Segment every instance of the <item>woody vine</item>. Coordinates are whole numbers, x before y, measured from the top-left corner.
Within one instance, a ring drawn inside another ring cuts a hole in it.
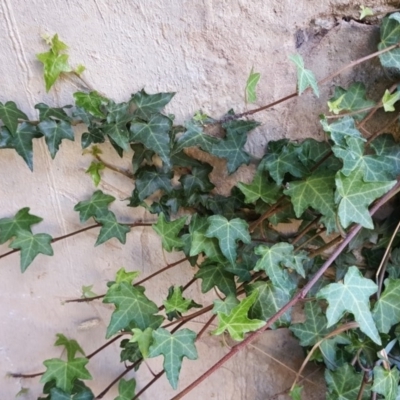
[[[317,88],[345,70],[378,57],[383,68],[400,70],[400,12],[383,17],[381,24],[381,38],[377,52],[349,64],[319,83],[298,54],[290,57],[298,71],[297,91],[264,107],[237,114],[231,111],[218,120],[199,112],[183,126],[174,125],[173,116],[163,114],[163,108],[173,99],[174,93],[149,94],[142,90],[123,103],[117,103],[94,91],[74,93],[75,105],[56,108],[41,103],[36,105],[39,115],[38,121],[30,121],[14,102],[0,103],[0,148],[14,149],[33,170],[33,141],[44,139],[53,159],[63,140],[75,140],[74,125],[83,125],[82,145],[94,158],[87,170],[97,187],[103,170],[109,168],[133,180],[135,186],[127,207],[144,207],[158,222],[136,221],[122,224],[108,207],[116,198],[99,190],[75,205],[81,222],[94,221],[77,231],[55,239],[46,233],[32,234],[32,226],[41,222],[41,217],[31,214],[28,206],[0,219],[0,244],[9,243],[10,251],[0,255],[0,260],[19,251],[21,272],[25,271],[40,253],[51,257],[57,250],[56,242],[92,230],[98,230],[96,246],[112,239],[125,244],[129,232],[139,226],[150,226],[161,239],[164,251],[181,251],[182,259],[140,280],[137,272],[120,269],[101,295],[96,295],[86,286],[81,297],[68,302],[101,301],[115,306],[105,333],[106,343],[88,356],[76,341],[58,333],[55,345],[65,347],[63,357],[44,360],[44,371],[26,375],[13,372],[14,377],[39,378],[44,385],[42,399],[101,399],[116,384],[119,389],[118,400],[139,398],[153,383],[165,374],[172,387],[177,388],[183,358],[198,359],[196,343],[208,330],[214,335],[228,334],[236,343],[218,363],[172,399],[182,398],[242,349],[269,329],[289,328],[308,353],[305,363],[313,361],[324,365],[328,399],[361,399],[373,398],[396,399],[400,394],[399,379],[400,285],[399,210],[395,206],[383,220],[375,221],[373,216],[385,203],[396,201],[400,185],[400,145],[389,131],[398,122],[399,114],[395,107],[400,95],[397,84],[387,88],[378,103],[368,99],[363,84],[355,83],[346,88],[337,87],[328,103],[329,111],[320,120],[328,140],[321,142],[311,139],[296,143],[286,140],[270,141],[251,183],[238,182],[227,198],[216,193],[209,177],[213,166],[191,156],[186,149],[195,147],[225,161],[229,175],[251,160],[244,148],[248,133],[259,125],[251,116],[306,92],[319,93]],[[120,360],[126,364],[123,373],[113,378],[101,393],[94,394],[90,388],[90,360],[112,343],[120,341]],[[173,285],[162,305],[156,305],[145,293],[144,283],[185,262],[190,263],[194,277],[185,286]],[[46,89],[50,89],[61,73],[82,74],[83,66],[73,70],[69,65],[66,45],[56,36],[47,39],[50,50],[37,56],[43,64]],[[130,372],[144,366],[144,359],[163,356],[164,368],[148,383],[137,383]],[[133,151],[131,171],[127,171],[102,159],[101,145],[109,141],[119,155]],[[219,295],[212,304],[201,305],[185,296],[185,291],[195,280],[200,280],[203,294],[213,290]],[[368,126],[380,108],[387,112],[387,124],[375,132],[369,132]],[[247,102],[253,103],[259,74],[251,71],[246,87]],[[291,323],[291,308],[303,299],[305,322]],[[203,313],[208,315],[208,321],[197,333],[184,325]],[[282,234],[276,225],[298,220],[298,231],[289,237]],[[300,369],[290,391],[293,399],[301,399]],[[210,136],[209,130],[218,127],[223,137]]]

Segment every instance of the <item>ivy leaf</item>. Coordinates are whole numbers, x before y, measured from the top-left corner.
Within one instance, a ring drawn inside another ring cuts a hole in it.
[[[44,383],[52,381],[54,378],[57,387],[66,392],[71,392],[75,379],[92,379],[91,375],[85,366],[90,361],[86,358],[76,358],[67,362],[60,359],[50,359],[43,362],[47,369],[41,378],[40,382]]]
[[[240,240],[244,243],[250,243],[251,241],[247,222],[239,218],[232,219],[229,221],[224,217],[220,215],[214,215],[209,217],[208,218],[209,226],[206,233],[206,237],[214,237],[218,238],[221,250],[225,257],[229,260],[231,264],[234,264],[237,256],[236,246],[237,247],[236,241]]]
[[[289,396],[293,399],[291,400],[301,400],[301,393],[303,389],[303,387],[296,384],[293,389],[289,392]]]
[[[21,260],[20,262],[21,270],[23,273],[36,257],[39,254],[43,254],[51,256],[53,255],[53,250],[51,246],[52,237],[50,235],[43,233],[37,234],[33,234],[29,231],[23,230],[19,230],[16,237],[10,244],[9,247],[15,249],[20,249],[21,253]]]
[[[317,97],[319,97],[319,93],[318,84],[316,79],[312,71],[304,68],[304,62],[302,57],[298,54],[294,54],[288,58],[295,64],[297,68],[298,82],[298,91],[300,96],[308,87],[311,87]]]
[[[58,338],[55,343],[55,346],[64,346],[67,352],[67,361],[71,361],[76,358],[75,357],[75,356],[78,351],[81,355],[85,356],[85,354],[83,350],[76,340],[72,339],[68,339],[65,335],[61,334],[56,334],[57,338]]]
[[[126,380],[122,378],[119,382],[118,387],[118,393],[120,395],[116,397],[115,400],[130,400],[135,397],[136,380],[133,378],[129,380]]]
[[[95,91],[89,93],[77,92],[73,94],[75,101],[76,106],[81,108],[86,111],[90,114],[96,117],[101,118],[105,118],[105,115],[102,109],[104,106],[108,104],[109,100],[100,95]]]
[[[13,137],[8,130],[4,127],[0,128],[0,148],[8,148],[15,149],[18,154],[22,157],[32,172],[33,170],[33,145],[32,143],[33,139],[38,138],[42,136],[42,134],[38,132],[36,127],[28,123],[22,122],[18,127],[16,132]]]
[[[142,167],[137,175],[135,186],[136,185],[137,194],[140,201],[144,200],[158,190],[163,190],[169,194],[172,190],[171,180],[174,175],[170,172],[160,172],[154,167]]]
[[[263,158],[258,168],[268,171],[271,176],[279,186],[282,184],[285,174],[288,173],[298,178],[302,178],[307,172],[307,170],[298,158],[299,148],[292,144],[283,147],[278,151],[272,151],[270,143],[267,153]]]
[[[26,231],[31,232],[31,226],[40,222],[44,219],[35,215],[29,213],[30,208],[26,207],[21,209],[16,213],[14,217],[10,218],[4,218],[0,219],[0,245],[6,242],[13,237],[18,235],[18,231]]]
[[[132,157],[132,166],[133,172],[135,175],[138,171],[140,167],[145,160],[149,163],[151,163],[154,153],[153,151],[146,148],[146,147],[139,143],[135,144],[132,144],[131,147],[134,152],[134,154]]]
[[[90,286],[82,286],[82,297],[85,298],[89,298],[96,297],[97,295],[96,293],[92,291],[93,285],[88,285]]]
[[[125,244],[126,242],[126,234],[130,232],[131,228],[127,225],[124,225],[117,222],[115,214],[110,211],[106,211],[100,217],[97,213],[96,219],[102,226],[99,233],[95,246],[99,245],[114,237],[119,240],[120,243]]]
[[[140,366],[141,362],[143,359],[143,357],[140,351],[137,343],[132,343],[127,339],[123,339],[120,344],[120,346],[122,350],[120,354],[120,360],[121,362],[128,361],[132,363],[137,363],[135,369],[136,371]]]
[[[324,314],[323,314],[319,305],[317,302],[306,302],[304,309],[304,313],[306,318],[305,322],[292,324],[289,328],[300,341],[300,345],[304,347],[308,346],[312,346],[325,337],[330,331],[327,327],[327,319]]]
[[[229,315],[234,308],[236,306],[240,303],[238,299],[233,295],[229,294],[224,300],[220,300],[218,299],[213,301],[214,306],[212,310],[213,315],[214,314],[223,313]]]
[[[399,322],[400,322],[400,306],[398,302],[398,299],[400,295],[400,279],[386,279],[384,283],[385,285],[385,289],[375,304],[372,314],[377,327],[380,332],[384,333],[388,333],[391,327]]]
[[[325,216],[333,216],[335,212],[334,193],[335,181],[334,174],[327,170],[323,171],[318,171],[309,176],[305,179],[301,181],[292,181],[287,184],[284,194],[290,196],[297,218],[300,218],[304,211],[309,207],[311,207]]]
[[[80,222],[82,223],[86,221],[91,217],[101,216],[107,209],[108,205],[116,199],[113,196],[104,194],[101,190],[96,190],[93,194],[89,200],[79,202],[75,205],[74,210],[80,213]]]
[[[325,370],[325,378],[328,388],[327,400],[335,400],[339,399],[344,400],[353,400],[357,398],[363,378],[363,374],[355,372],[354,368],[348,364],[344,364],[335,371]],[[369,399],[370,393],[370,388],[367,386],[364,390],[362,400],[366,400]]]
[[[158,308],[156,304],[147,298],[144,293],[144,289],[131,285],[126,282],[120,282],[122,283],[112,285],[108,290],[106,295],[103,300],[104,303],[111,303],[115,304],[116,308],[111,317],[110,323],[107,329],[106,338],[109,338],[120,330],[128,328],[133,322],[137,328],[144,330],[149,327],[157,328],[162,323],[163,317],[155,315],[153,314],[158,313]]]
[[[209,135],[205,134],[202,127],[196,124],[192,123],[188,123],[186,126],[186,130],[183,134],[177,141],[174,149],[174,153],[177,153],[188,147],[199,147],[206,152],[211,153],[212,146],[218,143],[218,139]]]
[[[253,292],[251,295],[245,298],[236,306],[232,310],[230,314],[218,313],[218,327],[211,333],[215,335],[221,335],[226,329],[232,338],[237,341],[243,341],[245,333],[257,330],[265,325],[266,321],[255,319],[249,319],[248,314],[249,310],[257,298],[257,293]]]
[[[245,91],[246,103],[252,103],[256,102],[257,98],[256,93],[256,87],[260,79],[261,75],[260,73],[253,72],[253,67],[247,80]]]
[[[379,136],[371,142],[370,147],[373,148],[377,156],[379,156],[384,160],[385,164],[390,164],[390,168],[386,168],[386,173],[389,174],[389,170],[391,172],[390,179],[396,179],[400,172],[400,145],[396,142],[391,134],[384,134]]]
[[[169,118],[160,114],[156,114],[151,116],[148,122],[140,121],[132,122],[130,128],[131,135],[130,140],[133,141],[137,141],[143,144],[148,149],[152,150],[160,156],[166,167],[171,167],[170,154],[170,140],[169,133],[172,126],[172,122]]]
[[[188,329],[182,329],[173,334],[163,328],[159,328],[153,332],[153,343],[150,349],[149,357],[153,358],[163,354],[164,360],[163,366],[169,381],[173,389],[177,388],[183,357],[186,357],[191,360],[196,360],[198,357],[197,351],[195,345],[196,333]]]
[[[192,308],[199,308],[203,307],[192,300],[184,298],[182,294],[183,288],[182,286],[170,286],[169,291],[167,299],[163,301],[163,304],[169,320],[171,321],[175,318],[181,318],[182,314]]]
[[[195,166],[191,169],[191,173],[182,175],[179,181],[181,182],[186,196],[189,197],[196,192],[209,192],[215,187],[210,181],[208,177],[214,168],[208,164],[202,164],[199,166]]]
[[[256,293],[256,298],[247,315],[252,319],[257,319],[266,321],[282,308],[286,304],[290,301],[290,297],[288,293],[276,287],[270,282],[255,282],[255,283],[248,285],[246,289],[246,293],[251,294],[254,292]],[[291,320],[291,312],[290,310],[283,315],[272,325],[272,330],[283,325],[287,325]]]
[[[174,96],[176,94],[171,92],[152,94],[147,94],[143,89],[133,95],[130,102],[136,106],[135,115],[140,118],[146,120],[150,119],[151,115],[154,114],[159,113],[171,100]]]
[[[130,139],[128,130],[125,123],[122,124],[118,123],[109,123],[111,124],[106,124],[102,126],[103,132],[108,135],[109,138],[118,146],[123,150],[127,151],[129,148],[129,143]]]
[[[299,145],[299,150],[296,154],[301,162],[308,170],[312,170],[317,163],[321,162],[318,168],[318,172],[323,169],[328,169],[335,172],[341,168],[342,163],[334,157],[326,157],[331,150],[331,145],[326,141],[321,142],[314,139],[306,139]],[[325,158],[324,162],[322,160]]]
[[[396,366],[389,370],[384,369],[382,366],[375,366],[373,370],[374,377],[373,382],[372,390],[375,392],[384,396],[385,400],[394,400],[398,399],[398,386],[400,375],[400,373]]]
[[[124,269],[126,268],[121,268],[117,271],[115,281],[118,284],[124,282],[129,283],[127,284],[132,284],[132,283],[140,274],[140,272],[138,271],[134,271],[128,272]]]
[[[153,341],[152,332],[153,334],[153,330],[151,327],[147,328],[143,331],[140,329],[136,328],[132,329],[133,336],[132,337],[129,341],[132,343],[138,343],[139,349],[144,359],[148,358],[149,356],[149,348]]]
[[[161,238],[162,242],[163,248],[169,252],[173,251],[175,249],[181,249],[184,245],[182,238],[178,237],[179,234],[186,222],[187,217],[182,217],[174,221],[168,222],[166,221],[164,213],[160,213],[157,223],[152,225],[153,228]]]
[[[373,16],[374,14],[373,10],[371,8],[360,5],[360,15],[359,19],[361,20],[368,16]]]
[[[199,278],[202,279],[201,289],[202,293],[206,293],[213,288],[216,287],[223,293],[227,296],[232,295],[236,295],[236,287],[234,279],[234,275],[226,270],[223,264],[217,262],[213,260],[206,260],[201,264],[200,268],[196,274],[195,273],[195,278]]]
[[[4,104],[0,102],[0,118],[11,134],[12,136],[16,133],[20,118],[22,120],[28,121],[29,119],[26,114],[19,109],[16,105],[16,103],[12,101],[9,101]]]
[[[329,304],[326,314],[328,322],[328,328],[338,322],[343,316],[345,312],[351,312],[360,326],[360,330],[364,333],[376,343],[380,345],[381,341],[372,316],[369,305],[369,297],[377,291],[378,287],[372,280],[364,278],[356,266],[351,266],[345,276],[343,283],[332,283],[324,287],[317,293],[317,297],[326,299]]]
[[[388,192],[396,183],[396,181],[376,182],[367,183],[363,181],[363,173],[359,168],[346,176],[339,171],[335,180],[337,189],[336,196],[336,202],[339,203],[338,213],[342,227],[347,228],[352,222],[359,223],[364,227],[370,229],[374,227],[372,219],[368,211],[368,207],[374,200]]]
[[[378,50],[383,50],[388,47],[397,44],[400,40],[400,13],[396,12],[388,16],[383,19],[380,28],[380,35],[381,41],[378,45]],[[379,56],[382,66],[388,68],[395,68],[400,69],[400,48],[396,48],[392,50],[384,53]]]
[[[348,116],[346,116],[330,124],[327,123],[326,119],[322,119],[321,122],[323,128],[325,132],[329,133],[331,138],[335,143],[337,145],[342,147],[346,147],[346,138],[350,136],[351,137],[359,138],[360,140],[367,141],[361,135],[361,133],[356,128],[354,119]]]
[[[74,133],[70,123],[65,121],[60,121],[58,122],[50,120],[46,120],[39,123],[38,128],[41,133],[45,136],[46,143],[49,149],[52,158],[54,158],[59,149],[60,144],[63,139],[74,140]]]
[[[35,105],[35,109],[39,110],[39,117],[40,121],[43,121],[51,119],[55,119],[55,120],[71,122],[72,119],[70,118],[64,110],[64,108],[69,108],[72,106],[65,106],[61,108],[52,108],[47,105],[43,103],[39,103]]]
[[[105,169],[105,165],[101,162],[97,162],[93,161],[85,172],[89,174],[90,175],[93,182],[96,187],[99,185],[101,178],[100,171],[104,170]]]
[[[392,94],[390,92],[387,88],[382,99],[383,109],[384,107],[385,112],[391,112],[395,111],[394,103],[395,104],[399,99],[400,101],[400,92],[398,91],[397,91]]]

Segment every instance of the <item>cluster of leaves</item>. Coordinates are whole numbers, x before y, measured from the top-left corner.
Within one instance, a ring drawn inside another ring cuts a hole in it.
[[[186,149],[192,147],[225,160],[228,175],[250,163],[250,157],[245,148],[248,133],[260,125],[251,119],[237,119],[231,110],[223,120],[220,137],[209,135],[208,126],[217,122],[200,112],[183,126],[174,125],[174,115],[162,113],[174,93],[147,94],[144,90],[134,93],[127,102],[117,103],[95,92],[74,94],[75,107],[52,108],[39,103],[39,122],[29,122],[27,117],[12,101],[0,106],[0,148],[14,148],[32,170],[32,140],[44,136],[52,157],[56,154],[63,139],[74,140],[72,125],[84,124],[87,130],[82,136],[82,148],[90,147],[94,160],[88,170],[96,186],[101,182],[101,171],[108,166],[101,161],[98,145],[108,141],[120,156],[131,154],[134,187],[128,207],[142,207],[159,217],[153,227],[166,251],[181,251],[196,270],[193,278],[200,279],[203,294],[215,289],[221,296],[208,308],[217,316],[218,325],[212,332],[215,336],[227,333],[236,341],[242,341],[247,334],[263,327],[320,268],[327,256],[317,250],[327,246],[321,234],[344,235],[347,229],[356,224],[364,228],[333,264],[331,278],[324,277],[309,294],[304,308],[305,322],[292,323],[290,310],[279,316],[271,328],[288,327],[304,347],[311,348],[312,360],[326,364],[327,398],[355,399],[362,387],[361,398],[365,398],[371,391],[386,399],[396,399],[400,395],[399,382],[400,272],[400,240],[395,229],[400,215],[396,207],[383,221],[373,221],[368,207],[395,186],[400,175],[400,146],[391,134],[384,133],[367,142],[359,127],[369,110],[379,106],[390,113],[400,96],[398,91],[385,93],[380,104],[368,99],[362,83],[355,83],[346,88],[337,87],[328,104],[333,115],[322,117],[321,123],[328,139],[322,143],[310,138],[298,144],[285,139],[270,142],[251,182],[238,182],[228,197],[217,194],[210,178],[214,166],[189,155]],[[203,308],[196,301],[184,297],[181,285],[171,287],[161,308],[145,295],[145,287],[133,283],[138,273],[121,269],[110,283],[102,301],[115,306],[106,333],[106,339],[122,333],[130,336],[121,342],[121,362],[130,363],[130,369],[139,368],[143,359],[163,356],[166,375],[173,388],[177,388],[183,357],[193,360],[198,357],[195,343],[198,333],[186,328],[168,330],[165,321],[184,322],[183,315],[193,308]],[[42,377],[46,399],[90,399],[94,396],[82,381],[92,378],[86,367],[89,358],[75,356],[83,351],[76,342],[59,335],[56,344],[66,347],[66,359],[45,360],[46,371]],[[33,234],[30,227],[42,220],[23,208],[14,217],[0,219],[0,244],[10,240],[10,248],[21,250],[21,270],[25,270],[39,253],[52,255],[51,238],[48,234]],[[92,218],[100,228],[96,246],[114,238],[125,244],[127,234],[135,224],[121,224],[108,208],[114,198],[97,189],[90,198],[75,205],[82,224]],[[379,48],[384,49],[400,42],[400,13],[383,18]],[[306,69],[300,56],[292,56],[297,68],[299,94],[310,87],[318,96],[318,84],[312,72]],[[379,56],[383,66],[400,69],[400,50],[396,48]],[[118,400],[135,397],[135,381],[120,379]],[[247,101],[255,102],[255,87],[260,76],[252,71],[246,87]],[[283,234],[277,225],[299,221],[299,231],[291,236]],[[300,398],[300,387],[294,386],[292,398]],[[87,287],[85,297],[92,297],[91,287]]]

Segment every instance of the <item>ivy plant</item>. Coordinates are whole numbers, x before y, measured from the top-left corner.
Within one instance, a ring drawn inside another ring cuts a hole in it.
[[[138,226],[152,226],[154,235],[159,235],[164,251],[182,253],[182,259],[139,281],[137,271],[118,270],[100,295],[93,293],[91,285],[82,287],[82,297],[67,302],[101,301],[114,307],[105,335],[108,342],[88,356],[75,340],[58,333],[55,345],[65,347],[62,357],[43,361],[45,371],[30,375],[12,374],[21,377],[41,376],[44,399],[101,399],[112,385],[95,395],[90,388],[90,363],[92,358],[114,341],[120,340],[120,360],[125,363],[125,371],[117,378],[109,377],[119,390],[118,400],[135,399],[164,374],[173,388],[177,390],[183,358],[192,364],[200,357],[196,343],[207,330],[214,335],[229,335],[236,343],[219,362],[173,398],[180,399],[266,330],[288,328],[308,352],[305,363],[311,360],[324,366],[328,399],[399,398],[400,276],[400,215],[396,205],[378,221],[373,216],[385,203],[397,204],[400,187],[400,145],[389,129],[398,124],[400,89],[396,84],[386,89],[379,101],[369,99],[364,85],[356,81],[346,88],[336,87],[320,121],[327,140],[321,142],[313,139],[295,142],[285,139],[269,142],[251,182],[238,182],[227,197],[217,194],[211,175],[214,167],[186,149],[195,148],[226,161],[226,172],[231,174],[251,160],[245,146],[249,132],[261,125],[250,116],[299,95],[319,95],[319,87],[345,69],[378,57],[383,68],[400,69],[400,12],[384,16],[381,22],[381,39],[376,52],[341,68],[335,75],[318,82],[299,54],[291,56],[298,73],[297,91],[268,105],[241,113],[229,112],[217,120],[200,111],[182,125],[175,124],[173,115],[163,113],[164,108],[174,97],[174,93],[151,94],[141,90],[120,104],[93,90],[74,93],[75,104],[54,108],[42,103],[35,106],[39,113],[37,121],[31,121],[15,102],[0,103],[0,148],[13,148],[33,171],[33,141],[44,140],[52,158],[57,157],[64,140],[75,140],[74,125],[84,126],[80,145],[93,156],[86,172],[91,175],[95,188],[101,182],[103,170],[109,168],[132,179],[134,188],[127,202],[128,207],[145,208],[149,216],[156,215],[156,223],[136,221],[124,223],[108,208],[116,198],[98,189],[74,206],[82,223],[92,219],[94,224],[56,239],[45,233],[32,233],[32,226],[41,223],[42,218],[30,213],[29,205],[0,218],[0,244],[8,243],[11,250],[0,257],[19,252],[21,272],[25,272],[39,254],[50,256],[57,251],[56,241],[91,230],[98,230],[95,247],[109,240],[128,241],[131,230]],[[189,264],[194,277],[185,287],[174,283],[160,306],[146,295],[145,282],[183,263]],[[68,63],[67,47],[56,35],[49,39],[49,52],[37,55],[43,64],[46,89],[50,90],[60,74],[73,72]],[[149,383],[136,382],[131,371],[142,367],[144,359],[163,358],[163,368]],[[120,156],[127,153],[132,159],[132,169],[126,171],[104,160],[100,148],[108,142]],[[185,291],[195,280],[200,280],[202,293],[213,291],[218,295],[213,303],[188,297]],[[255,102],[259,75],[251,70],[245,90],[247,103]],[[388,121],[373,133],[366,128],[380,108]],[[208,313],[208,322],[197,332],[183,326],[196,317]],[[291,322],[292,307],[300,302],[304,305],[304,322]],[[295,400],[302,397],[302,384],[295,379],[290,394]],[[289,236],[279,228],[288,221],[299,228]],[[371,14],[367,8],[362,8],[362,19]],[[209,134],[216,126],[221,133],[217,136]]]

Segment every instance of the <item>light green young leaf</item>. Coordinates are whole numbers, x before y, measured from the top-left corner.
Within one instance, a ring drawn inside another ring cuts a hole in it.
[[[400,101],[400,91],[395,91],[392,95],[388,89],[387,88],[382,98],[382,102],[385,112],[391,112],[395,111],[394,103],[395,104],[399,99]]]
[[[16,103],[12,101],[9,101],[4,104],[0,102],[0,118],[4,124],[11,134],[12,136],[16,133],[19,121],[20,120],[30,121],[26,114],[21,111],[16,105]]]
[[[83,109],[92,115],[99,118],[105,118],[105,115],[102,109],[102,107],[108,104],[109,100],[100,95],[95,91],[89,93],[77,92],[73,94],[75,101],[76,106]]]
[[[288,58],[295,64],[297,68],[298,82],[298,91],[300,96],[308,87],[311,87],[317,97],[319,97],[319,93],[318,84],[316,79],[312,71],[304,68],[304,62],[302,57],[298,54],[294,54]]]
[[[108,290],[106,295],[103,300],[104,303],[114,303],[116,308],[111,317],[109,325],[107,329],[106,338],[109,338],[120,330],[130,328],[132,323],[139,329],[144,330],[149,327],[155,329],[159,327],[163,320],[163,316],[153,315],[159,312],[157,305],[146,297],[144,293],[144,289],[139,287],[133,286],[124,281],[120,283],[112,285]]]
[[[245,298],[236,306],[232,310],[228,315],[221,312],[218,313],[218,327],[211,333],[214,335],[219,335],[227,330],[232,338],[233,340],[242,341],[245,333],[257,330],[265,325],[266,321],[255,319],[249,319],[248,314],[249,310],[257,298],[257,293],[253,292],[251,295]]]
[[[256,87],[260,79],[261,75],[260,73],[253,72],[253,67],[247,80],[245,91],[245,99],[246,103],[252,103],[256,102],[257,98],[256,93]]]
[[[300,400],[302,399],[301,394],[303,387],[296,384],[293,389],[289,392],[289,396],[293,399],[291,400]]]
[[[75,357],[76,353],[80,353],[81,355],[85,356],[85,354],[83,350],[79,344],[75,339],[68,339],[65,335],[61,334],[56,334],[57,338],[58,338],[55,343],[54,345],[57,346],[64,346],[67,352],[67,361],[71,361],[76,358]]]
[[[135,279],[140,275],[140,272],[138,271],[134,271],[128,272],[124,269],[126,268],[121,268],[117,271],[115,281],[118,284],[122,282],[125,282],[129,284],[132,284]]]
[[[240,240],[244,243],[250,243],[251,241],[247,222],[239,218],[236,218],[229,221],[224,217],[220,215],[215,215],[208,217],[209,226],[206,233],[206,237],[214,237],[218,238],[221,250],[225,257],[229,260],[231,264],[234,264],[237,256],[236,242]]]
[[[382,366],[375,366],[373,370],[374,377],[373,382],[372,390],[375,392],[384,396],[385,400],[397,400],[398,392],[399,392],[398,388],[399,384],[400,372],[396,366],[389,370],[384,369]]]
[[[48,52],[37,54],[37,59],[43,64],[44,70],[44,76],[47,93],[57,80],[61,73],[66,72],[71,72],[72,70],[68,62],[69,56],[66,54],[55,54],[51,51]]]
[[[173,389],[177,388],[183,356],[191,360],[194,360],[198,358],[197,351],[195,345],[196,333],[188,329],[182,329],[172,334],[165,329],[160,328],[153,332],[153,343],[150,349],[149,357],[156,357],[163,354],[164,360],[163,366],[168,379]]]
[[[396,181],[376,182],[372,182],[368,183],[363,181],[363,170],[357,169],[347,176],[338,171],[335,179],[337,190],[336,195],[336,202],[339,203],[338,213],[342,227],[347,228],[352,222],[359,223],[364,227],[370,229],[374,227],[372,219],[368,211],[368,207],[374,200],[388,192],[396,183]]]
[[[63,139],[74,141],[74,133],[71,124],[68,122],[63,120],[58,122],[51,120],[47,120],[39,123],[38,128],[41,133],[45,136],[46,143],[50,152],[51,157],[54,158],[59,149],[59,147]]]
[[[79,202],[75,205],[74,210],[80,213],[80,219],[81,223],[85,222],[91,217],[101,216],[108,209],[108,205],[116,199],[113,196],[104,194],[102,191],[98,190],[93,193],[93,194],[89,200]]]
[[[129,380],[126,380],[122,378],[119,382],[118,387],[118,392],[119,396],[114,399],[117,400],[130,400],[135,397],[136,382],[137,381],[133,378]]]
[[[372,280],[364,278],[356,266],[351,266],[345,276],[343,283],[333,283],[324,287],[317,293],[317,297],[326,299],[329,304],[326,314],[328,322],[328,328],[338,322],[343,316],[345,312],[349,312],[353,314],[356,322],[360,324],[360,330],[364,333],[376,343],[381,345],[381,340],[370,310],[369,301],[370,296],[376,292],[378,287]]]
[[[400,41],[400,13],[396,12],[396,13],[391,14],[383,19],[380,27],[380,31],[381,41],[378,45],[378,50],[383,50],[388,47],[398,44]],[[379,56],[382,66],[388,68],[393,68],[400,69],[400,51],[399,47],[384,53]]]
[[[184,243],[181,237],[178,237],[179,234],[186,222],[187,217],[182,217],[176,220],[169,222],[166,221],[164,213],[160,213],[159,217],[156,224],[153,224],[153,228],[161,238],[162,242],[163,248],[169,252],[173,251],[175,249],[179,249],[183,247]]]
[[[99,245],[114,237],[119,240],[120,243],[125,244],[126,242],[126,234],[130,232],[131,229],[130,226],[118,223],[118,222],[114,213],[108,210],[100,215],[96,215],[96,220],[102,225],[96,242],[95,247]]]
[[[90,286],[82,286],[82,297],[85,298],[89,298],[96,297],[97,295],[96,293],[92,291],[93,285],[88,285]]]
[[[400,279],[386,279],[384,283],[385,289],[375,304],[372,314],[377,327],[380,332],[384,333],[388,333],[391,327],[399,322],[400,322],[400,305],[398,300],[400,295]]]
[[[27,231],[31,232],[31,226],[40,222],[44,219],[35,215],[29,214],[30,208],[26,207],[21,209],[16,213],[14,217],[10,218],[4,218],[0,219],[0,245],[6,242],[10,239],[18,234],[18,231]]]
[[[368,16],[373,16],[374,14],[373,10],[371,8],[360,5],[360,17],[359,19],[361,20]]]
[[[83,64],[79,64],[74,70],[74,71],[77,75],[81,75],[86,69],[86,68]]]
[[[90,175],[93,182],[96,187],[99,185],[101,178],[100,171],[104,170],[105,169],[105,165],[101,162],[97,162],[93,161],[92,162],[89,167],[85,172],[89,174]]]
[[[341,103],[344,97],[344,94],[339,97],[335,99],[331,99],[331,100],[327,102],[328,107],[330,112],[334,113],[336,115],[340,113],[343,109],[342,107],[341,109]]]
[[[153,341],[153,335],[152,337],[153,329],[154,328],[149,327],[144,330],[137,328],[132,329],[132,331],[133,335],[129,341],[132,343],[138,343],[139,349],[144,359],[148,358],[149,356],[149,349]]]
[[[21,272],[24,272],[36,257],[39,254],[43,254],[51,256],[53,255],[53,250],[51,246],[52,238],[50,235],[43,233],[38,234],[34,234],[29,231],[23,230],[19,230],[16,237],[10,244],[9,247],[15,249],[20,249],[21,253],[21,261],[20,259]]]

